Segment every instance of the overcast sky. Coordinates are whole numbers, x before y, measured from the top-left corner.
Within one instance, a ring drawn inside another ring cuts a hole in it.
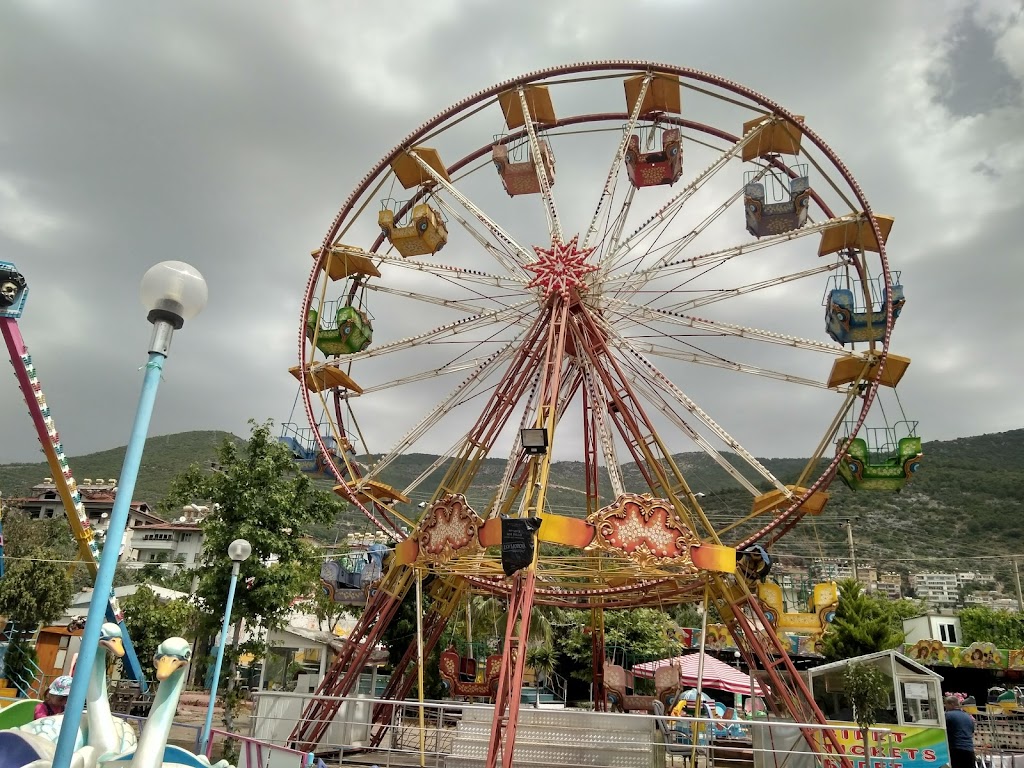
[[[21,324],[67,451],[71,456],[124,444],[130,430],[150,329],[138,300],[138,281],[151,263],[180,258],[200,268],[209,283],[210,307],[175,337],[150,434],[214,428],[245,434],[247,418],[287,420],[292,412],[299,310],[311,263],[309,257],[352,188],[382,155],[428,117],[479,89],[530,70],[582,60],[629,58],[666,62],[713,72],[758,90],[799,115],[838,152],[878,211],[897,218],[889,243],[892,266],[902,271],[908,302],[894,334],[893,350],[915,360],[899,392],[906,414],[919,421],[926,441],[1024,427],[1019,296],[1024,269],[1020,245],[1024,198],[1024,14],[1018,1],[875,0],[839,3],[566,0],[499,4],[472,0],[376,3],[182,0],[172,3],[12,1],[0,5],[0,259],[17,263],[32,290]],[[42,460],[13,377],[5,377],[0,388],[0,462]],[[770,402],[756,414],[735,416],[736,404],[716,403],[761,455],[806,454],[818,435],[790,441],[786,424],[772,423]],[[799,335],[826,340],[820,319]]]

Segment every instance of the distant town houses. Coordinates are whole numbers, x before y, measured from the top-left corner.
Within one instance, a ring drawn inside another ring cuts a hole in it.
[[[993,575],[969,571],[883,571],[870,561],[858,561],[855,568],[847,558],[818,558],[797,566],[782,559],[773,564],[771,576],[781,586],[787,607],[792,611],[804,607],[815,583],[856,579],[867,591],[895,600],[908,597],[922,601],[936,611],[947,611],[964,606],[981,606],[998,609],[1019,610],[1017,598],[998,589]],[[119,559],[127,568],[155,564],[167,568],[194,568],[201,560],[203,545],[202,521],[209,509],[196,505],[185,506],[174,520],[166,520],[156,515],[145,501],[133,501]],[[84,478],[78,485],[93,531],[103,541],[117,490],[115,479]],[[31,488],[30,497],[8,500],[19,506],[36,520],[64,516],[64,508],[51,478]],[[325,551],[362,551],[375,539],[373,534],[350,533],[344,543],[324,547]]]
[[[932,610],[949,612],[956,608],[971,606],[980,606],[997,609],[1019,610],[1018,601],[1015,595],[1008,594],[997,587],[994,575],[970,571],[908,571],[900,572],[879,569],[873,562],[857,562],[856,574],[850,561],[842,558],[818,558],[800,565],[795,565],[782,559],[774,564],[771,571],[772,578],[782,587],[787,606],[792,610],[804,606],[815,583],[853,579],[861,583],[866,591],[894,600],[912,598],[924,602]]]
[[[208,509],[194,504],[184,508],[181,515],[169,521],[155,515],[147,502],[131,501],[127,526],[121,543],[119,561],[129,568],[155,564],[167,568],[193,568],[199,564],[203,547],[203,534],[200,524]],[[94,534],[103,546],[117,490],[117,479],[83,478],[77,485]],[[32,519],[49,519],[65,517],[64,507],[52,478],[47,478],[41,483],[33,486],[28,497],[8,499],[10,504],[21,507]]]

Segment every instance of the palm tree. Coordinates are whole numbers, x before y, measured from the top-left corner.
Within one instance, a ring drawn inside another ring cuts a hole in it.
[[[539,709],[541,698],[541,689],[543,685],[554,672],[557,663],[558,653],[549,642],[531,647],[527,654],[527,664],[533,669],[536,676],[535,695],[535,706]]]

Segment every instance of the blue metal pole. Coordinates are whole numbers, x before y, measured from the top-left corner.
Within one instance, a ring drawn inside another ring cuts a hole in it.
[[[123,647],[125,652],[123,663],[124,668],[128,671],[130,677],[134,678],[139,684],[141,693],[148,693],[148,684],[144,677],[136,651],[130,637],[125,619],[113,610],[112,604],[108,601],[105,614],[108,621],[116,624],[120,627]]]
[[[203,755],[207,753],[211,733],[215,702],[218,688],[225,646],[226,645],[237,580],[240,568],[240,562],[234,561],[232,567],[229,589],[225,609],[211,687],[205,722],[200,741],[200,750],[198,754]]]
[[[65,708],[66,716],[62,723],[52,764],[53,768],[69,768],[80,723],[77,714],[83,712],[89,679],[94,664],[120,549],[125,529],[157,392],[166,356],[160,352],[150,352],[135,420],[126,450],[106,538],[106,544],[103,548],[86,623],[84,629],[72,684]]]

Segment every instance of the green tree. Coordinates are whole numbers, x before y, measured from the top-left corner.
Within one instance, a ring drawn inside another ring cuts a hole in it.
[[[163,601],[146,585],[142,585],[131,595],[121,601],[126,623],[141,665],[147,678],[152,679],[155,673],[151,659],[159,644],[169,637],[183,637],[189,640],[195,639],[199,616],[199,612],[195,606],[182,599]]]
[[[5,576],[0,581],[0,613],[14,623],[18,635],[32,635],[41,624],[48,624],[58,621],[70,604],[74,588],[68,569],[68,562],[77,556],[68,529],[62,520],[32,520],[21,510],[6,510],[3,520],[5,543]]]
[[[306,598],[300,603],[295,606],[316,617],[320,631],[334,632],[344,616],[358,616],[363,608],[333,601],[326,592],[319,584],[319,573],[309,575],[309,582],[312,586],[312,590]]]
[[[664,611],[648,608],[638,608],[609,611],[604,613],[605,633],[605,647],[609,653],[618,648],[624,654],[628,664],[668,657],[678,653],[678,647],[670,638],[671,619]],[[589,611],[566,611],[565,622],[554,635],[554,646],[561,658],[559,673],[581,681],[589,681],[592,677],[592,640]]]
[[[137,570],[139,574],[139,581],[144,583],[163,587],[182,592],[192,592],[191,586],[193,578],[197,576],[197,572],[192,569],[180,568],[172,571],[155,564],[150,563]]]
[[[840,582],[839,587],[840,597],[835,619],[823,639],[825,656],[829,661],[850,658],[896,647],[902,643],[905,637],[901,614],[910,608],[868,594],[857,581],[851,579]]]
[[[962,637],[961,644],[967,646],[975,642],[990,642],[1001,648],[1017,648],[1024,647],[1024,618],[1019,613],[979,606],[961,609],[957,614],[960,620]]]
[[[889,679],[881,669],[869,663],[855,663],[848,666],[843,675],[844,689],[853,707],[856,722],[860,728],[865,755],[870,755],[869,740],[869,729],[876,723],[878,714],[888,706],[891,685]]]
[[[224,644],[228,670],[225,692],[225,727],[230,730],[238,702],[233,688],[239,655],[247,652],[261,658],[265,651],[264,632],[281,627],[294,600],[315,590],[309,574],[318,572],[317,549],[305,539],[309,526],[334,519],[341,505],[336,495],[317,487],[309,476],[297,470],[290,451],[272,437],[272,422],[251,423],[251,435],[243,445],[228,437],[217,450],[217,471],[206,471],[195,465],[175,478],[161,508],[172,512],[191,502],[208,503],[212,511],[202,524],[205,539],[197,594],[209,609],[213,628],[219,625],[226,602],[232,565],[227,555],[229,542],[242,537],[252,544],[252,556],[242,564],[231,619],[235,629],[233,638]],[[253,640],[241,647],[239,639],[244,618]]]
[[[558,653],[549,642],[531,647],[527,653],[526,662],[533,670],[536,677],[535,693],[536,697],[535,704],[539,709],[541,701],[541,688],[550,678],[556,669],[558,660]]]

